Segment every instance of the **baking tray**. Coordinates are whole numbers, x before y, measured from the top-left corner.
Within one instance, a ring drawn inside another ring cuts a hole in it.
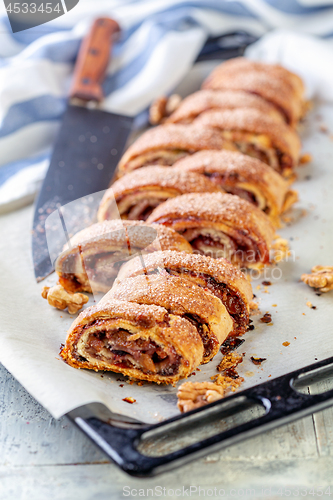
[[[329,316],[332,304],[332,295],[318,295],[299,281],[300,275],[316,264],[329,264],[333,242],[331,234],[333,207],[329,198],[333,183],[333,172],[330,166],[333,149],[333,142],[328,133],[323,133],[326,127],[333,130],[333,106],[323,103],[317,103],[300,131],[304,144],[303,150],[312,152],[315,159],[309,166],[299,168],[299,179],[295,186],[300,195],[300,203],[290,212],[286,227],[279,232],[281,236],[290,240],[291,256],[279,266],[267,269],[256,277],[254,272],[252,283],[262,314],[268,311],[272,314],[273,326],[260,323],[259,316],[254,317],[255,330],[245,335],[246,343],[239,348],[246,353],[244,362],[239,367],[240,375],[245,376],[245,389],[205,407],[151,425],[111,412],[101,405],[86,405],[66,415],[103,450],[107,456],[126,472],[135,476],[149,476],[157,474],[223,447],[229,446],[278,426],[283,425],[333,405],[333,390],[316,395],[316,382],[328,377],[333,377],[333,364],[330,321]],[[253,381],[253,365],[250,360],[250,354],[271,358],[271,363],[258,369]],[[184,81],[180,86],[181,93],[185,96],[188,83]],[[210,379],[207,374],[196,376],[196,380]],[[290,366],[308,365],[290,372]],[[273,284],[269,288],[262,285],[262,281],[269,281]],[[287,374],[270,379],[282,371]],[[295,347],[297,342],[300,346],[299,353]],[[266,381],[258,384],[261,379]],[[289,350],[292,343],[294,348]]]
[[[312,163],[299,169],[299,180],[294,187],[299,190],[301,201],[291,213],[292,223],[279,232],[291,245],[291,258],[254,279],[252,284],[262,312],[271,312],[273,320],[271,326],[261,323],[258,316],[254,318],[255,329],[244,336],[245,342],[241,347],[245,357],[237,372],[245,378],[241,391],[205,407],[180,416],[176,406],[176,389],[168,387],[126,385],[121,389],[116,374],[103,374],[73,369],[62,362],[56,355],[58,349],[72,320],[66,314],[49,308],[40,298],[40,285],[34,285],[33,267],[28,255],[32,214],[31,208],[3,217],[0,222],[1,240],[1,273],[6,286],[1,289],[2,345],[0,360],[28,391],[57,418],[65,414],[99,446],[111,460],[128,473],[135,476],[148,476],[156,474],[219,448],[224,447],[327,407],[333,404],[333,391],[314,395],[312,387],[316,379],[331,376],[333,366],[330,317],[332,308],[332,294],[319,296],[299,281],[300,275],[316,264],[330,264],[333,241],[332,223],[333,215],[333,171],[331,167],[333,144],[329,135],[320,131],[320,122],[333,132],[333,105],[317,102],[302,130],[304,150],[312,153],[315,159]],[[193,92],[216,63],[205,62],[195,66],[187,79],[180,84],[178,91],[183,95]],[[213,362],[203,366],[192,380],[200,381],[209,379],[220,359],[218,355]],[[268,359],[261,367],[254,366],[250,360],[251,355]],[[138,404],[130,405],[121,401],[124,396],[133,396]],[[264,279],[273,282],[266,290],[261,284]],[[305,305],[310,300],[318,309],[311,309]],[[51,286],[56,277],[51,277],[44,284]]]

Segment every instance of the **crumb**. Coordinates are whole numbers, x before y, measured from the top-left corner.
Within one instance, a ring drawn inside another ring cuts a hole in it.
[[[245,374],[245,376],[250,377],[254,376],[254,372],[250,371],[247,371]]]
[[[265,287],[270,286],[273,284],[269,281],[263,281],[262,284],[263,285],[264,285]]]
[[[261,286],[259,285],[257,285],[256,289],[259,290],[261,289]]]
[[[221,346],[220,350],[223,355],[227,355],[231,352],[235,350],[242,345],[245,341],[245,339],[241,339],[238,337],[230,337],[232,338],[227,338],[223,344]]]
[[[253,325],[248,325],[248,327],[247,331],[253,331],[255,328],[255,326]]]
[[[263,362],[267,360],[267,358],[258,358],[251,356],[251,358],[250,358],[253,364],[258,365],[260,366]]]
[[[120,384],[119,387],[122,387],[120,388],[124,387],[124,384]]]
[[[272,304],[272,307],[277,307],[277,304]]]
[[[260,320],[261,322],[266,323],[271,323],[272,321],[271,314],[267,312],[267,314],[266,312],[262,318],[260,318]]]
[[[306,304],[309,308],[312,308],[312,303],[309,301],[307,301]]]
[[[313,159],[311,154],[309,153],[305,153],[300,157],[299,164],[301,165],[306,164],[312,161],[312,159]]]
[[[202,371],[198,368],[196,368],[196,371]]]
[[[218,363],[217,370],[220,372],[227,370],[231,368],[234,368],[243,361],[243,357],[237,353],[231,352],[224,356],[219,364]]]
[[[322,123],[319,127],[320,132],[324,133],[328,133],[329,131],[329,130],[326,124]]]
[[[132,404],[136,403],[136,400],[134,398],[130,397],[125,397],[127,398],[123,398],[122,400],[128,403]]]
[[[290,345],[290,342],[286,341],[281,344],[286,347]]]

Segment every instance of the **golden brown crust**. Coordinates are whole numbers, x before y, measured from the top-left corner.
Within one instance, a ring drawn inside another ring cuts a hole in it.
[[[219,299],[208,290],[202,288],[184,277],[153,275],[148,276],[138,276],[121,281],[108,293],[108,297],[118,300],[124,300],[141,304],[162,306],[171,314],[184,317],[193,323],[198,329],[199,333],[203,340],[204,347],[203,364],[209,361],[218,353],[219,348],[233,328],[233,322],[225,307]]]
[[[301,145],[297,133],[289,126],[283,123],[278,123],[255,109],[244,108],[224,111],[211,111],[201,114],[194,122],[197,126],[208,127],[212,127],[219,130],[230,140],[236,142],[252,142],[261,151],[266,152],[270,149],[275,150],[278,154],[278,165],[275,166],[282,172],[286,168],[294,168],[298,163]],[[245,132],[249,136],[239,137],[239,132]],[[269,160],[264,162],[270,164]]]
[[[243,108],[254,108],[265,114],[278,122],[284,122],[284,116],[271,104],[259,96],[242,91],[226,90],[212,90],[208,89],[195,92],[184,99],[174,113],[167,119],[166,123],[181,123],[186,124],[190,123],[199,115],[204,112],[211,110],[221,110]]]
[[[202,89],[227,89],[240,90],[259,95],[271,103],[284,114],[286,120],[291,126],[295,126],[301,117],[304,111],[304,86],[301,78],[280,66],[251,61],[244,58],[236,58],[223,63],[216,68],[209,76],[204,83]]]
[[[119,213],[123,219],[138,220],[145,220],[154,208],[168,199],[182,194],[194,192],[214,192],[221,191],[221,188],[207,178],[196,173],[183,171],[161,166],[148,166],[136,170],[117,180],[106,192],[101,203],[98,214],[98,220],[101,221],[114,218]]]
[[[152,164],[171,165],[179,158],[203,149],[228,149],[235,150],[234,146],[212,130],[208,130],[201,127],[171,124],[166,124],[154,128],[147,131],[143,134],[130,146],[121,159],[118,166],[119,175],[121,176],[135,169]]]
[[[271,243],[275,233],[273,226],[267,216],[255,206],[237,196],[220,193],[194,193],[180,196],[176,198],[170,199],[156,208],[148,219],[149,223],[155,222],[172,228],[179,232],[200,252],[204,251],[201,241],[199,246],[195,246],[198,238],[211,239],[206,243],[202,243],[210,248],[215,257],[224,256],[236,263],[249,267],[257,262],[269,263]]]
[[[215,182],[229,193],[235,194],[255,204],[268,215],[274,224],[278,225],[279,216],[284,210],[287,196],[289,199],[289,186],[288,182],[269,166],[257,159],[237,152],[227,151],[200,151],[175,163],[174,168],[180,169],[205,175],[213,182]],[[252,197],[246,194],[251,193]]]
[[[174,384],[181,378],[187,377],[200,363],[203,351],[202,341],[195,327],[187,320],[170,314],[163,308],[152,305],[142,305],[129,302],[124,302],[111,299],[106,296],[98,305],[87,309],[79,315],[69,330],[65,346],[61,353],[62,358],[70,365],[76,368],[81,368],[119,372],[137,379],[161,383]],[[116,363],[101,356],[92,356],[88,344],[91,333],[104,334],[110,331],[128,331],[127,341],[129,345],[135,341],[153,341],[167,352],[170,348],[174,349],[179,360],[179,365],[176,373],[165,375],[142,370],[136,365],[123,367],[124,363]]]
[[[192,252],[191,247],[187,241],[175,231],[158,225],[152,225],[139,221],[110,220],[95,224],[73,236],[70,249],[65,249],[56,261],[56,271],[59,276],[61,285],[69,292],[81,291],[92,292],[106,292],[110,289],[115,278],[121,261],[128,259],[139,250],[150,252],[169,249],[179,251]],[[90,262],[96,257],[96,262],[92,264],[91,271],[88,270]],[[99,258],[99,257],[108,257],[108,262]],[[97,271],[102,275],[103,279],[98,278]],[[105,266],[103,269],[103,261]]]
[[[207,256],[196,254],[188,254],[171,251],[165,251],[163,252],[155,252],[144,257],[144,269],[141,259],[136,257],[121,268],[117,279],[115,283],[115,286],[125,278],[137,276],[143,274],[159,273],[163,275],[168,274],[184,277],[205,288],[207,288],[222,301],[234,321],[234,335],[241,334],[245,332],[247,328],[249,316],[249,303],[251,302],[253,294],[251,285],[242,272],[225,259],[214,259]]]

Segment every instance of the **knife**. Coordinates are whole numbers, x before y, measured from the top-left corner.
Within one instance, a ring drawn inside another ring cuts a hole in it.
[[[82,42],[75,67],[69,102],[63,118],[48,170],[36,203],[32,235],[32,250],[35,274],[38,283],[54,271],[54,263],[50,256],[45,222],[51,214],[60,219],[65,235],[70,234],[92,223],[93,211],[86,218],[85,223],[78,227],[68,227],[70,218],[64,219],[61,208],[70,203],[106,189],[110,184],[132,128],[133,117],[102,111],[96,107],[103,99],[102,85],[108,65],[114,37],[120,30],[118,23],[110,18],[99,18],[94,22],[90,31]],[[61,250],[61,237],[59,236],[59,250]],[[54,236],[57,240],[57,231]]]
[[[49,168],[37,201],[33,225],[32,245],[35,274],[38,283],[54,271],[53,264],[65,243],[69,243],[70,236],[94,222],[98,204],[101,198],[101,191],[107,188],[114,176],[117,165],[133,127],[135,117],[106,112],[91,107],[91,103],[99,103],[103,98],[102,83],[109,60],[109,53],[113,35],[119,31],[118,23],[108,18],[96,19],[91,31],[82,43],[75,69],[73,82],[70,94],[70,103],[64,115],[62,126],[54,149]],[[245,48],[257,39],[245,32],[239,31],[225,34],[219,37],[208,38],[197,60],[226,59],[243,55]],[[81,106],[73,105],[79,99]],[[148,111],[145,118],[148,125]]]

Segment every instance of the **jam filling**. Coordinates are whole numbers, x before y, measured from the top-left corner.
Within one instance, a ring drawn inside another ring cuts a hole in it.
[[[174,348],[170,346],[167,350],[158,345],[152,340],[139,339],[133,340],[128,340],[131,333],[123,329],[116,329],[111,331],[103,330],[95,332],[90,334],[85,349],[88,354],[93,357],[111,364],[119,366],[123,368],[136,368],[147,374],[157,374],[163,376],[171,376],[178,373],[180,364],[180,357],[176,352]]]

